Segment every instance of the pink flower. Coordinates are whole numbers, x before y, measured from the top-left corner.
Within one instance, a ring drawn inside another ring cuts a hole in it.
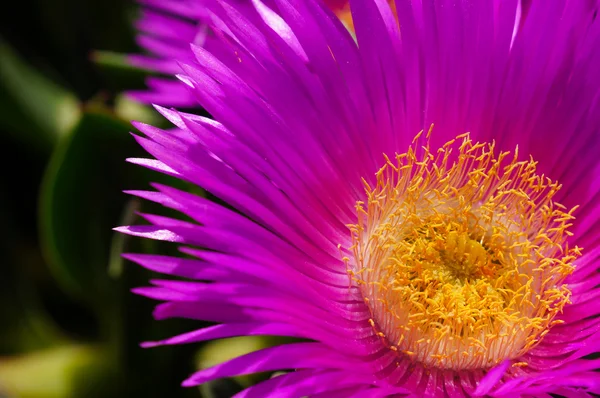
[[[549,396],[586,397],[600,393],[600,331],[600,272],[600,200],[600,20],[596,17],[599,1],[541,0],[396,0],[394,13],[385,0],[351,0],[356,41],[329,8],[312,0],[273,0],[269,3],[207,0],[203,8],[212,34],[210,46],[191,45],[191,52],[164,56],[181,62],[180,84],[215,120],[163,108],[156,108],[177,128],[167,131],[136,123],[145,136],[136,139],[155,158],[131,161],[201,186],[227,205],[161,185],[154,191],[130,192],[183,213],[188,221],[146,214],[149,225],[121,227],[122,233],[179,243],[188,258],[135,254],[125,256],[147,268],[192,281],[156,280],[135,292],[162,301],[155,310],[156,319],[180,317],[209,321],[216,325],[148,345],[189,343],[241,335],[291,336],[309,340],[258,351],[193,374],[183,385],[194,386],[217,378],[264,371],[291,370],[240,392],[239,397],[378,397]]]

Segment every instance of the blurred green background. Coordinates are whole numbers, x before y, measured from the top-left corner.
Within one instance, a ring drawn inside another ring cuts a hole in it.
[[[149,204],[132,199],[120,191],[127,189],[146,189],[152,181],[182,184],[124,162],[125,157],[144,156],[131,137],[129,120],[136,119],[160,125],[162,121],[152,109],[126,99],[122,91],[143,88],[147,72],[130,67],[125,62],[124,54],[137,52],[132,25],[138,12],[136,3],[125,0],[38,0],[29,2],[14,2],[0,13],[0,137],[2,141],[0,207],[0,397],[200,397],[228,397],[242,385],[254,382],[253,378],[220,381],[201,388],[180,388],[180,382],[197,368],[218,362],[236,353],[252,350],[268,343],[263,339],[232,339],[200,345],[141,349],[139,342],[159,339],[200,327],[197,322],[175,321],[156,322],[150,317],[154,302],[130,294],[130,288],[148,283],[151,273],[121,259],[122,251],[173,252],[175,247],[123,237],[113,232],[112,227],[139,221],[135,212],[156,210]]]

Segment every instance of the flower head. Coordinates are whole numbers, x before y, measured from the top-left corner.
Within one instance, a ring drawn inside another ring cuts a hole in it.
[[[239,397],[291,396],[372,397],[550,396],[585,397],[600,393],[600,360],[592,354],[600,351],[599,260],[600,134],[600,21],[596,18],[599,2],[558,0],[413,1],[355,0],[350,2],[356,41],[331,10],[314,0],[274,0],[268,3],[221,0],[206,3],[214,41],[209,49],[192,45],[193,58],[182,64],[181,83],[215,120],[157,107],[177,128],[167,131],[136,123],[147,138],[136,138],[155,159],[138,159],[134,162],[197,184],[227,204],[223,205],[159,184],[153,192],[131,192],[185,214],[189,222],[148,214],[149,225],[122,227],[121,232],[180,243],[187,258],[133,254],[126,257],[152,270],[196,281],[157,280],[136,292],[163,301],[154,312],[157,318],[181,317],[209,321],[216,325],[148,345],[185,343],[243,335],[281,335],[310,340],[260,350],[193,374],[183,385],[196,385],[217,378],[262,371],[293,370],[244,390]]]

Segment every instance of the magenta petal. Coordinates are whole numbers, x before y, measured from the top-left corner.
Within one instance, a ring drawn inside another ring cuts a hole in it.
[[[287,324],[279,323],[249,322],[247,323],[229,323],[216,325],[159,341],[142,343],[141,346],[147,348],[163,345],[186,344],[204,341],[238,336],[265,335],[271,335],[297,337],[302,337],[298,333],[296,328]]]
[[[184,382],[183,386],[194,386],[218,378],[282,369],[314,368],[329,367],[341,369],[354,366],[356,370],[366,367],[350,357],[345,357],[333,352],[329,348],[317,343],[294,343],[260,350],[228,361],[222,364],[197,372]]]
[[[491,369],[479,383],[474,393],[475,396],[482,396],[487,394],[500,380],[504,375],[512,362],[508,360],[505,360],[500,364]]]
[[[245,398],[282,397],[286,396],[293,397],[312,396],[316,394],[326,394],[343,387],[352,386],[353,390],[364,384],[359,375],[336,371],[330,372],[317,372],[310,370],[302,370],[278,376],[253,386],[235,395],[235,398]]]

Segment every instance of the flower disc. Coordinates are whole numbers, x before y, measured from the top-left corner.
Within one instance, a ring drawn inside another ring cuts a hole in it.
[[[515,359],[535,346],[548,331],[555,317],[569,301],[570,291],[562,282],[573,270],[573,262],[580,254],[579,248],[569,249],[566,243],[574,209],[568,210],[551,199],[561,187],[557,183],[537,174],[534,160],[518,161],[518,153],[503,152],[496,156],[494,144],[473,143],[466,134],[445,145],[433,154],[427,145],[420,149],[414,144],[407,153],[396,156],[395,163],[389,159],[377,174],[377,186],[372,188],[367,185],[368,203],[357,203],[359,222],[351,228],[353,234],[355,265],[348,268],[359,285],[372,314],[372,324],[392,349],[427,366],[453,370],[489,368],[507,359]],[[459,141],[458,154],[452,153]]]

